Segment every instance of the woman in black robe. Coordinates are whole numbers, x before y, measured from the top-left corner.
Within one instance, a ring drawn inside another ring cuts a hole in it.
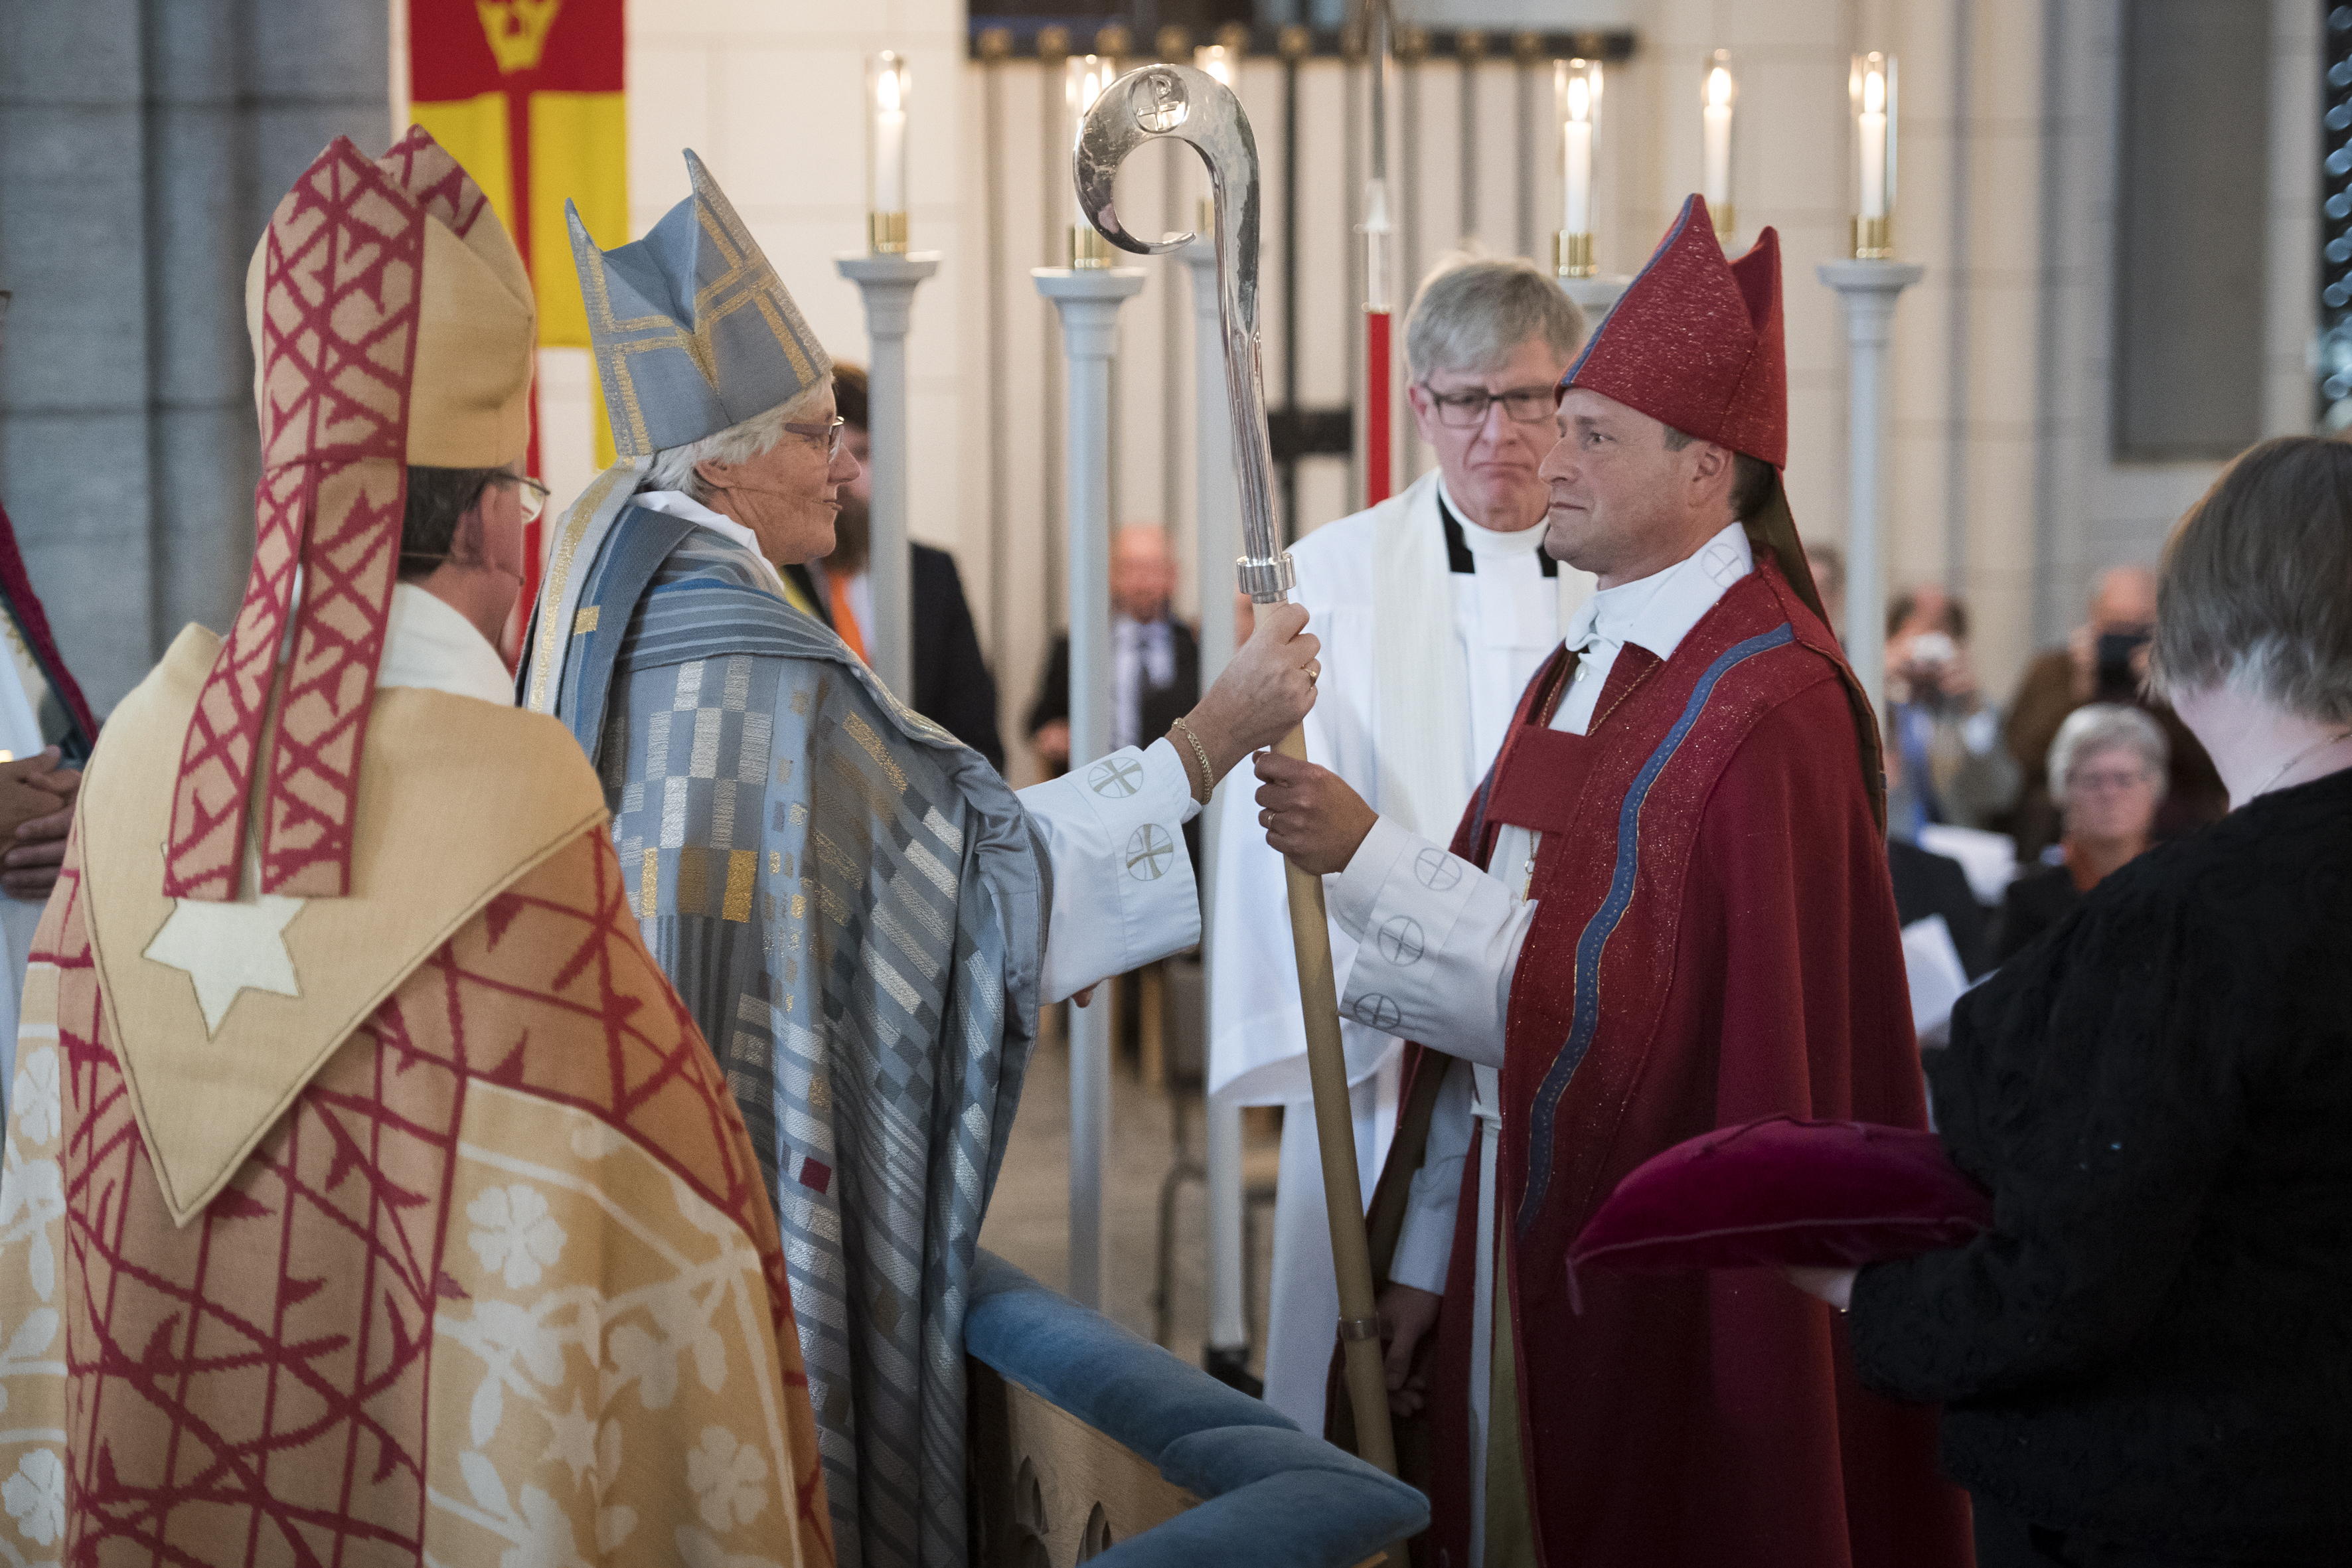
[[[1963,1000],[1932,1074],[1942,1139],[1955,1163],[1994,1194],[1994,1226],[1968,1246],[1860,1270],[1790,1270],[1800,1284],[1850,1311],[1851,1345],[1865,1382],[1895,1398],[1945,1403],[1941,1463],[1973,1495],[1979,1564],[2099,1564],[2113,1568],[2341,1563],[2352,1559],[2352,446],[2291,437],[2251,448],[2176,528],[2164,553],[2156,679],[2220,765],[2234,810],[2200,834],[2154,849],[2102,880],[2053,931]]]

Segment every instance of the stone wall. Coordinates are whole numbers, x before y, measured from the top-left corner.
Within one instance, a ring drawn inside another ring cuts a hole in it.
[[[384,0],[0,0],[0,287],[15,291],[0,356],[0,489],[68,663],[102,711],[136,683],[186,621],[224,628],[234,613],[248,562],[257,459],[241,302],[246,265],[276,199],[333,135],[348,134],[372,153],[389,140],[387,28]]]

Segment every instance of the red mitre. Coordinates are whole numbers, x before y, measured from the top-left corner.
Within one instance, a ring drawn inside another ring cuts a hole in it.
[[[1676,430],[1784,468],[1788,439],[1786,359],[1778,232],[1768,226],[1737,262],[1726,260],[1703,197],[1693,194],[1654,254],[1624,292],[1562,382],[1562,388],[1582,386],[1660,420]]]

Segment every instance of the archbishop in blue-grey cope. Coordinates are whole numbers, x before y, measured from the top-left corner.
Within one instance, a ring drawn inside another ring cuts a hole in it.
[[[644,933],[728,1075],[777,1206],[840,1562],[875,1568],[961,1568],[968,1559],[962,1323],[982,1216],[1005,1149],[1041,1002],[1198,941],[1198,904],[1178,835],[1192,806],[1183,763],[1127,750],[1084,773],[1016,795],[979,755],[899,703],[824,625],[792,606],[750,530],[650,479],[656,454],[719,434],[824,388],[831,364],[708,170],[688,153],[694,191],[642,241],[601,254],[574,221],[573,244],[618,456],[559,522],[519,682],[525,705],[562,719],[601,773],[629,894]]]

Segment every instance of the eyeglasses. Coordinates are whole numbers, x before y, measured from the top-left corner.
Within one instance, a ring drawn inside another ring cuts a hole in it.
[[[541,515],[551,494],[550,488],[537,479],[499,472],[490,482],[513,484],[520,489],[519,498],[521,521],[526,524],[536,520]]]
[[[2151,784],[2156,774],[2148,769],[2103,770],[2095,771],[2078,771],[2068,773],[2065,786],[2067,793],[2090,793],[2118,792]]]
[[[1446,393],[1438,392],[1425,380],[1419,384],[1436,406],[1440,423],[1452,428],[1474,428],[1485,424],[1491,405],[1501,403],[1509,420],[1518,424],[1549,423],[1553,418],[1558,401],[1557,389],[1549,384],[1512,389],[1498,395],[1480,389]]]
[[[827,426],[788,421],[782,426],[786,432],[823,443],[828,466],[838,456],[845,436],[845,419],[836,416]]]

